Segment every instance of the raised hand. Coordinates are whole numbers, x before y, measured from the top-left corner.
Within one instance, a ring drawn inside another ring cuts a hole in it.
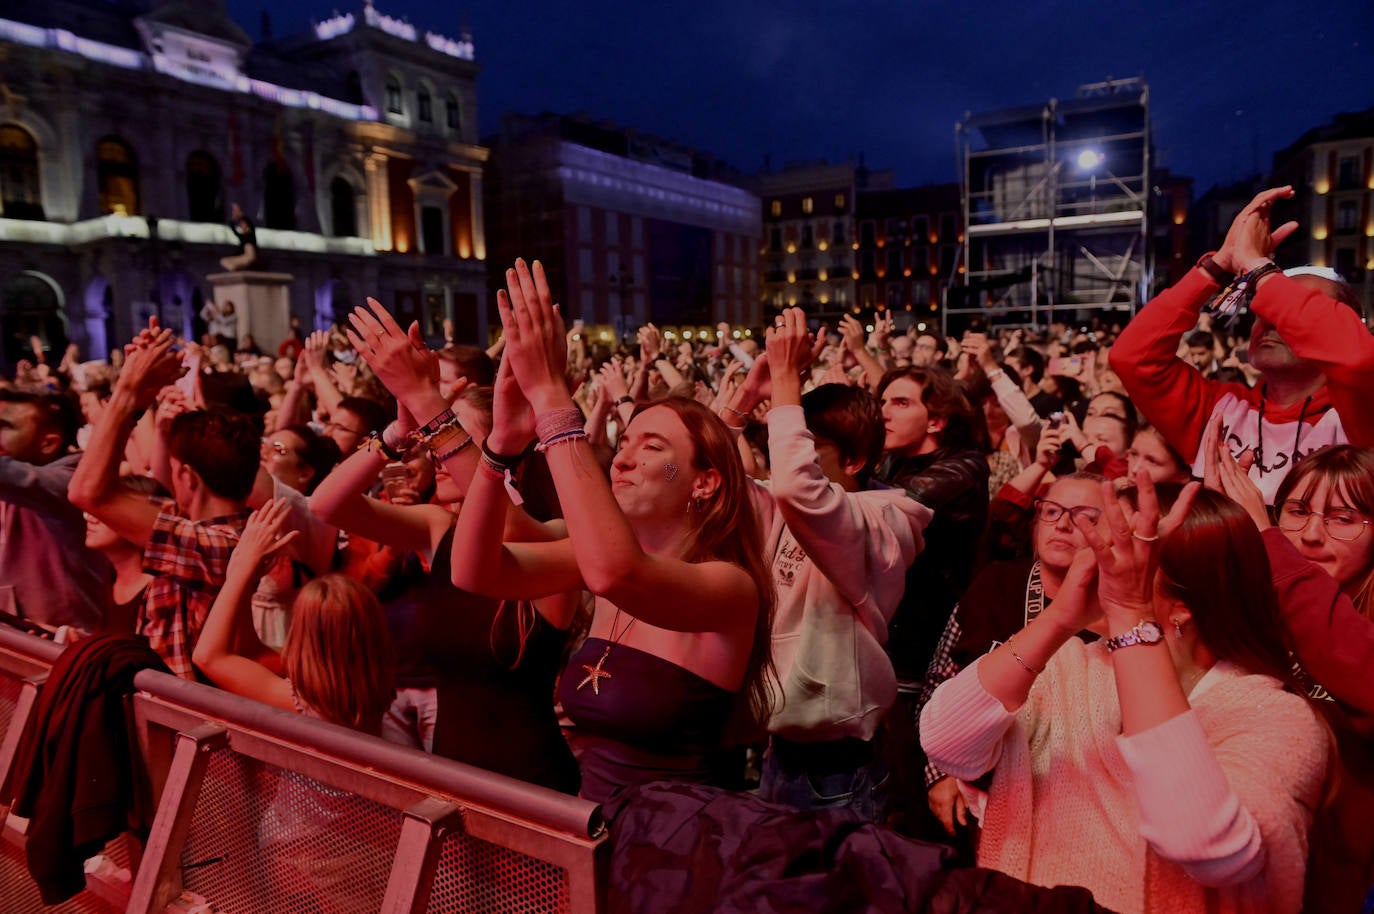
[[[510,360],[513,373],[523,393],[537,413],[569,405],[570,399],[565,379],[567,351],[564,323],[558,308],[553,302],[542,265],[536,260],[532,270],[523,259],[517,259],[515,267],[506,271],[507,289],[498,293],[498,304],[507,344],[504,360]]]
[[[629,395],[629,389],[624,374],[622,361],[619,356],[614,356],[602,364],[599,370],[599,374],[603,388],[611,398],[613,404],[621,398]]]
[[[299,537],[299,531],[293,530],[283,534],[282,529],[290,514],[290,504],[284,499],[270,499],[251,515],[230,557],[227,574],[259,575],[263,572],[265,560]]]
[[[651,365],[658,357],[661,352],[661,335],[654,324],[648,323],[637,330],[637,339],[641,352],[641,360],[645,363]]]
[[[1102,482],[1104,510],[1095,525],[1085,517],[1075,519],[1095,557],[1098,568],[1098,596],[1103,612],[1110,618],[1115,618],[1129,626],[1153,615],[1154,561],[1159,539],[1177,527],[1190,509],[1200,485],[1192,482],[1185,486],[1170,512],[1162,518],[1154,485],[1145,469],[1136,475],[1137,509],[1132,512],[1124,498],[1118,498],[1110,482]]]
[[[800,383],[800,373],[811,363],[813,343],[810,333],[807,329],[805,314],[800,308],[789,308],[784,310],[773,327],[766,330],[766,350],[773,375],[775,391],[783,381]]]
[[[125,360],[116,383],[117,388],[131,394],[137,408],[147,408],[153,404],[159,392],[182,376],[185,372],[180,353],[173,351],[174,337],[170,329],[159,329],[154,318],[148,328],[142,331],[125,349]]]
[[[349,342],[377,377],[398,400],[409,400],[413,410],[417,397],[429,398],[432,393],[437,393],[439,372],[437,358],[425,344],[417,322],[413,322],[408,330],[403,330],[386,309],[373,298],[367,298],[368,308],[357,307],[349,316],[351,327],[345,330]]]
[[[493,394],[493,426],[487,440],[487,446],[495,453],[507,455],[521,453],[535,436],[535,415],[513,372],[509,353],[499,364]]]
[[[1293,187],[1286,186],[1262,190],[1237,215],[1229,229],[1221,247],[1213,259],[1219,268],[1233,273],[1252,268],[1257,262],[1268,258],[1274,249],[1297,229],[1298,223],[1291,221],[1270,232],[1270,221],[1273,205],[1277,200],[1294,196]]]
[[[842,318],[838,328],[843,340],[852,351],[862,350],[865,345],[865,331],[861,322],[851,314],[845,314]]]

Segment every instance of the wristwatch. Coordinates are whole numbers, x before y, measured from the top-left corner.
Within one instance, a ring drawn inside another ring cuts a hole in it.
[[[1156,622],[1148,620],[1143,620],[1130,630],[1118,636],[1105,639],[1103,643],[1109,653],[1124,647],[1143,644],[1148,645],[1158,643],[1162,641],[1164,634],[1162,627]]]

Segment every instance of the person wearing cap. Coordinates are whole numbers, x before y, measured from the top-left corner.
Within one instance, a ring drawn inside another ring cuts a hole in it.
[[[1374,339],[1365,325],[1358,296],[1333,270],[1306,266],[1284,272],[1274,265],[1271,252],[1298,227],[1293,221],[1270,231],[1270,215],[1274,201],[1294,195],[1291,186],[1262,191],[1236,216],[1219,251],[1205,256],[1181,281],[1152,300],[1119,335],[1109,358],[1136,406],[1176,450],[1191,459],[1194,476],[1203,476],[1204,433],[1213,416],[1221,415],[1220,434],[1237,458],[1248,450],[1254,460],[1248,472],[1269,503],[1291,466],[1302,456],[1325,445],[1343,443],[1374,447],[1374,412],[1360,401],[1374,386]],[[1178,351],[1182,336],[1195,327],[1201,308],[1221,291],[1222,308],[1249,308],[1255,318],[1249,337],[1249,360],[1262,377],[1256,387],[1208,380]]]

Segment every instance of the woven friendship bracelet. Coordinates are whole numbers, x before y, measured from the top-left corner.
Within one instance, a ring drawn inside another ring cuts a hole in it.
[[[541,443],[547,444],[551,437],[576,429],[583,429],[585,421],[580,411],[575,407],[567,407],[546,412],[536,417],[536,434]]]

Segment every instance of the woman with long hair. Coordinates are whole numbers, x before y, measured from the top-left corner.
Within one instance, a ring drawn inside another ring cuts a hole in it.
[[[1311,691],[1337,739],[1341,768],[1337,794],[1319,813],[1313,832],[1305,906],[1310,911],[1359,910],[1374,886],[1374,833],[1369,826],[1374,804],[1374,677],[1374,532],[1374,450],[1339,444],[1321,448],[1299,459],[1277,489],[1272,515],[1258,489],[1224,443],[1207,447],[1206,480],[1243,505],[1262,531],[1282,612],[1299,663],[1311,680]],[[1213,442],[1217,440],[1216,429],[1208,430]]]
[[[603,802],[621,787],[663,779],[707,781],[737,707],[756,725],[767,718],[771,583],[746,476],[734,442],[721,420],[695,400],[670,399],[641,406],[629,421],[607,479],[597,463],[565,381],[566,332],[540,266],[517,261],[498,300],[507,345],[496,383],[493,425],[457,524],[452,546],[454,585],[504,599],[532,599],[585,587],[596,597],[590,633],[564,670],[557,693],[576,728],[584,797]],[[511,500],[505,485],[507,468],[536,436],[545,455],[563,511],[566,535],[543,542],[502,542]],[[378,362],[411,362],[413,357],[399,345],[404,336],[383,310],[365,314],[354,314],[358,341]],[[410,392],[402,382],[391,388],[405,404]]]
[[[373,594],[359,583],[337,575],[325,575],[304,585],[293,606],[293,622],[278,660],[257,641],[248,612],[250,597],[262,573],[265,560],[295,538],[296,532],[281,533],[290,510],[286,501],[272,499],[252,514],[228,563],[225,582],[213,603],[194,649],[193,662],[206,677],[227,691],[375,735],[380,732],[382,717],[395,694],[394,659],[390,638],[380,606]],[[264,660],[280,667],[280,675]]]
[[[1075,520],[1092,549],[1076,558],[1054,603],[1032,622],[938,689],[922,713],[922,740],[932,762],[965,781],[992,772],[988,803],[978,854],[979,863],[1040,885],[1073,884],[1089,887],[1098,903],[1121,912],[1296,912],[1301,908],[1308,830],[1326,782],[1330,748],[1326,731],[1304,697],[1292,691],[1287,644],[1261,538],[1243,509],[1225,497],[1190,484],[1161,521],[1154,483],[1142,472],[1136,477],[1138,511],[1123,505],[1104,483],[1104,512],[1095,526],[1084,516]],[[1089,645],[1072,636],[1086,626],[1106,637]]]

